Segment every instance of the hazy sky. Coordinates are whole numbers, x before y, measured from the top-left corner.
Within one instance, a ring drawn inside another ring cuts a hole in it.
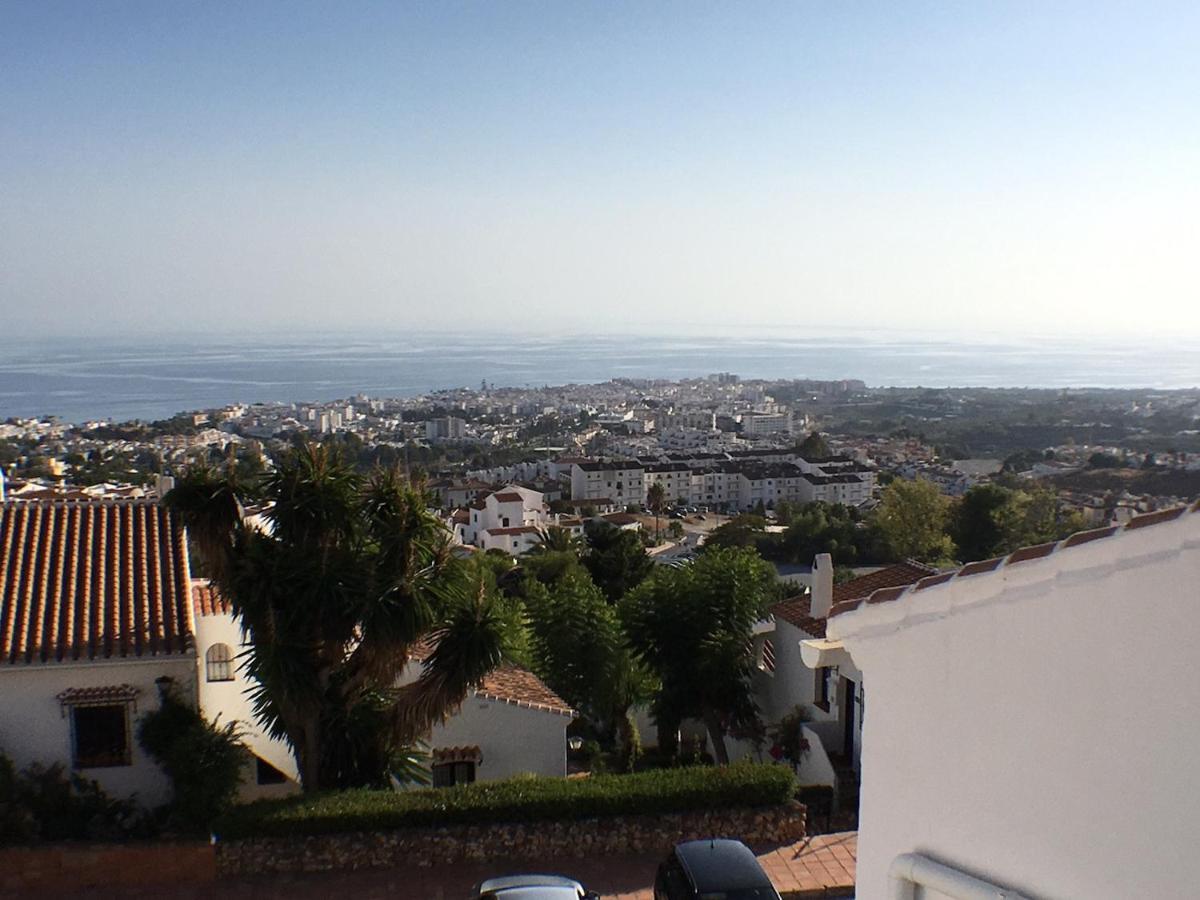
[[[1200,336],[1200,3],[1004,2],[575,3],[267,3],[0,0],[0,310],[6,330],[35,334],[147,329],[425,327],[690,332],[856,326],[1035,333],[1143,331]]]

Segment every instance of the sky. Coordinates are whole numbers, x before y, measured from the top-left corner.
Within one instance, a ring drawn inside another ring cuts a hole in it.
[[[0,328],[19,335],[340,329],[702,334],[865,328],[953,334],[1098,334],[1200,338],[1200,4],[1080,2],[497,3],[107,2],[0,0]]]

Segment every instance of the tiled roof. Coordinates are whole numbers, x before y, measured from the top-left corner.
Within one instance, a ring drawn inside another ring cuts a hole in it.
[[[885,567],[834,586],[832,597],[833,611],[837,610],[839,604],[854,603],[880,589],[897,587],[911,584],[919,580],[936,574],[937,570],[915,561],[910,560]],[[770,609],[772,614],[795,626],[815,638],[824,638],[826,634],[826,619],[812,617],[810,595],[804,594],[781,602]]]
[[[1200,500],[1189,506],[1182,506],[1137,516],[1123,526],[1111,526],[1078,532],[1058,542],[1051,542],[1020,548],[1006,556],[970,563],[956,570],[922,578],[909,586],[878,589],[866,596],[834,604],[831,617],[858,609],[864,600],[869,604],[888,602],[956,580],[1005,571],[1009,567],[1041,560],[1095,541],[1119,538],[1121,534],[1180,520],[1188,515],[1200,515]]]
[[[475,693],[486,698],[524,707],[573,716],[573,710],[532,672],[514,665],[503,664],[486,676]]]
[[[781,602],[772,607],[770,611],[777,619],[781,619],[793,625],[814,638],[825,638],[826,624],[825,619],[811,617],[811,596],[806,593]]]
[[[192,603],[183,528],[172,512],[144,499],[5,503],[0,506],[0,665],[134,657],[191,652],[193,631]]]
[[[515,527],[486,529],[486,533],[493,536],[504,536],[536,533],[540,530],[534,526],[517,526]]]
[[[530,671],[514,665],[505,663],[489,673],[475,690],[477,696],[524,707],[567,715],[575,715],[571,707]],[[416,662],[422,662],[431,656],[436,645],[432,639],[426,637],[412,643],[409,648],[410,659]]]
[[[431,749],[431,763],[436,764],[447,764],[457,762],[480,762],[482,758],[481,750],[478,746],[470,745],[463,746]]]
[[[516,502],[523,502],[524,499],[520,493],[514,492],[507,492],[503,493],[497,493],[493,495],[496,501],[501,503]]]
[[[192,594],[194,613],[198,617],[232,614],[232,605],[206,580],[197,580],[192,581]]]

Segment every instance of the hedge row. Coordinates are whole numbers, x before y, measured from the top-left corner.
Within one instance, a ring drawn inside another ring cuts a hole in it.
[[[425,826],[578,819],[607,816],[677,812],[714,808],[772,806],[792,800],[795,794],[795,778],[785,766],[748,764],[719,768],[697,766],[621,775],[600,775],[582,779],[526,777],[447,788],[403,791],[353,790],[259,802],[236,808],[219,822],[215,830],[220,838],[231,839],[260,836],[283,836],[400,829]]]

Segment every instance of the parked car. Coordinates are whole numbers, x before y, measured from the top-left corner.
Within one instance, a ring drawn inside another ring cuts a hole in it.
[[[486,880],[479,884],[472,896],[473,900],[600,900],[599,893],[586,891],[578,881],[564,876],[540,874],[527,874],[498,877]]]
[[[750,849],[738,840],[712,839],[679,843],[658,869],[654,887],[654,900],[698,900],[710,897],[726,900],[782,900]]]

